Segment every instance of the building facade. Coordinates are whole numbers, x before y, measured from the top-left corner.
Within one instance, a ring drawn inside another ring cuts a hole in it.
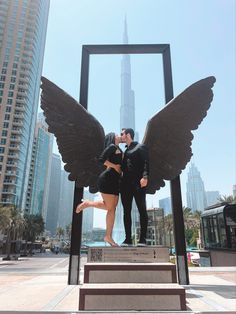
[[[215,204],[219,203],[220,194],[219,191],[206,191],[206,194],[207,206],[215,205]]]
[[[82,239],[84,242],[91,241],[92,237],[92,233],[94,222],[94,208],[93,208],[89,207],[91,208],[85,208],[87,209],[83,211],[82,234]],[[88,199],[92,201],[94,201],[95,195],[90,193],[89,191],[84,189],[84,193],[83,197],[84,199]]]
[[[236,185],[233,185],[233,197],[236,197]]]
[[[13,204],[23,210],[25,209],[29,175],[31,162],[31,157],[38,105],[40,85],[40,81],[42,68],[49,8],[49,0],[1,0],[0,3],[0,203],[5,204]]]
[[[159,208],[162,208],[164,211],[164,215],[172,214],[171,199],[170,197],[166,197],[168,198],[160,199],[159,202]]]
[[[125,53],[122,57],[121,64],[121,96],[120,119],[120,129],[125,128],[131,128],[135,130],[135,96],[134,92],[131,87],[131,68],[130,55],[126,54]],[[123,44],[128,44],[127,22],[125,18],[124,32],[123,35]]]
[[[58,225],[64,229],[66,228],[66,226],[70,225],[72,221],[73,206],[74,188],[74,182],[68,180],[68,172],[66,172],[63,168],[61,171],[61,176],[60,195],[59,210]]]
[[[44,117],[41,112],[38,116],[37,124],[36,125],[32,153],[30,172],[29,176],[26,203],[25,209],[26,213],[34,214],[38,214],[42,216],[46,220],[48,198],[49,188],[49,184],[51,168],[52,153],[53,141],[53,135],[48,132],[48,126],[45,121]]]
[[[149,208],[148,210],[147,208],[148,220],[147,236],[146,240],[148,245],[166,245],[166,236],[164,226],[164,210],[161,208]],[[139,238],[140,227],[138,223],[137,225],[136,232],[136,243],[138,242]]]
[[[46,225],[46,230],[50,232],[51,236],[55,236],[56,234],[56,230],[58,226],[59,210],[60,201],[61,181],[61,163],[60,156],[56,154],[53,153],[52,158],[51,171],[50,176],[49,191],[47,208]]]
[[[188,174],[187,183],[186,185],[187,189],[187,207],[188,207],[193,211],[203,211],[207,206],[206,194],[205,192],[204,183],[196,166],[192,163],[191,163]]]

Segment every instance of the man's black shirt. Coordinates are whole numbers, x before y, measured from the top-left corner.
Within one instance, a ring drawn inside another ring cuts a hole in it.
[[[149,165],[148,150],[146,146],[133,141],[127,148],[125,151],[124,156],[122,163],[123,179],[125,181],[139,182],[141,178],[147,178],[148,180],[149,170]]]

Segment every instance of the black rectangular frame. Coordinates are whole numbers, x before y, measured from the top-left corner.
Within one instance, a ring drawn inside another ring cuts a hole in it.
[[[82,45],[82,52],[81,74],[80,87],[80,104],[84,106],[87,110],[88,97],[89,75],[89,67],[90,55],[101,54],[161,54],[163,59],[163,70],[164,80],[165,100],[167,104],[173,97],[173,88],[171,64],[170,48],[170,44],[122,44],[120,45]],[[187,262],[184,226],[180,180],[179,176],[171,181],[171,197],[173,217],[174,229],[179,232],[174,232],[175,236],[176,253],[178,280],[179,283],[185,285],[189,284],[189,279]],[[82,230],[82,213],[78,215],[75,212],[76,207],[83,197],[83,189],[79,188],[78,189],[75,183],[72,224],[71,241],[71,246],[69,267],[68,284],[79,284],[80,255]]]

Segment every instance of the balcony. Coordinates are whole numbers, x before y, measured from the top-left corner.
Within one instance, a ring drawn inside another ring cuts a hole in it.
[[[16,184],[15,180],[7,179],[6,179],[2,182],[4,182],[4,185],[16,185]]]
[[[17,167],[17,163],[12,161],[8,161],[6,164],[7,166],[16,167]]]
[[[22,134],[22,133],[21,129],[12,129],[11,134]]]
[[[20,145],[10,144],[10,146],[9,146],[11,150],[17,151],[20,150]]]
[[[14,118],[18,119],[22,119],[20,120],[24,119],[24,114],[20,113],[14,113]]]
[[[20,76],[19,80],[27,84],[29,83],[29,79],[25,74],[24,76]]]
[[[19,121],[14,121],[13,119],[12,125],[15,126],[23,126],[23,122]]]
[[[26,103],[26,99],[24,98],[20,99],[18,99],[15,101],[19,104],[23,104],[24,106]]]
[[[17,143],[21,142],[21,137],[10,136],[12,137],[10,139],[12,143]]]
[[[18,89],[17,94],[17,101],[18,99],[22,100],[20,99],[25,99],[26,93],[25,89],[24,91],[19,91]]]
[[[9,152],[8,154],[8,158],[9,157],[13,159],[18,159],[19,158],[19,154]]]
[[[1,203],[6,205],[10,204],[8,205],[14,204],[14,200],[2,198]]]
[[[16,104],[16,107],[18,111],[24,112],[25,110],[25,106],[23,105]]]
[[[2,190],[2,194],[6,195],[4,194],[9,195],[16,195],[15,191],[11,190],[7,190],[4,189]]]
[[[7,171],[4,173],[8,176],[9,176],[13,177],[11,176],[16,177],[18,176],[16,171]]]

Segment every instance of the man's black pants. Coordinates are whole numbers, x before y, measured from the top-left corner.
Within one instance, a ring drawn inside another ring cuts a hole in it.
[[[122,182],[121,185],[121,199],[124,210],[124,224],[126,237],[126,241],[131,241],[131,231],[132,221],[131,217],[132,203],[134,197],[139,212],[140,218],[140,242],[145,241],[146,239],[148,221],[148,217],[146,207],[146,188],[141,188],[139,182],[135,184]]]

